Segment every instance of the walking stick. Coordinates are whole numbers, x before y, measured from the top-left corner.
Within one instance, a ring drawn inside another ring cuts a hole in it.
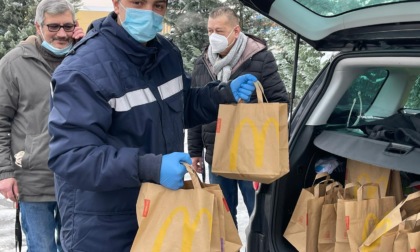
[[[203,183],[207,182],[206,181],[206,171],[205,160],[204,162],[205,156],[204,151],[203,149],[202,156],[202,162],[201,160],[200,165],[202,168],[202,175]]]
[[[15,251],[17,252],[17,251],[21,252],[22,244],[22,233],[20,219],[20,206],[19,202],[16,202],[16,211],[15,228]]]

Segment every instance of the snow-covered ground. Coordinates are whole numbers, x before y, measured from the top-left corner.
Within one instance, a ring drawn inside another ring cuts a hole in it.
[[[15,252],[15,219],[16,211],[13,207],[12,201],[6,201],[4,197],[0,193],[0,252]],[[26,247],[25,245],[21,251],[26,251]],[[26,245],[26,243],[24,240],[23,244]]]

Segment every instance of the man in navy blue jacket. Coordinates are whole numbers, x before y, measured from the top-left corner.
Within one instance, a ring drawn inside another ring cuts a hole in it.
[[[114,10],[108,17],[94,22],[90,31],[75,47],[53,74],[52,85],[54,90],[49,121],[49,131],[51,136],[49,166],[55,172],[56,193],[62,220],[61,238],[64,251],[129,251],[137,230],[135,207],[141,182],[153,182],[174,190],[181,188],[186,171],[181,162],[191,163],[190,156],[184,152],[184,129],[216,120],[218,104],[235,102],[241,99],[248,101],[254,89],[253,83],[256,79],[253,75],[247,74],[240,76],[229,83],[210,83],[203,88],[195,89],[190,88],[190,81],[184,72],[180,51],[170,42],[157,33],[162,30],[162,22],[167,6],[167,0],[147,0],[141,1],[113,0]]]

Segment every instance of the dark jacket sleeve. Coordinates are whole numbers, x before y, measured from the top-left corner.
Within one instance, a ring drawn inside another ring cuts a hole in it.
[[[188,135],[187,139],[188,145],[188,151],[191,157],[201,157],[203,152],[204,146],[202,135],[202,125],[201,125],[188,129]],[[205,78],[203,77],[209,75],[204,66],[203,59],[202,55],[196,59],[194,67],[192,74],[191,83],[191,88],[199,88],[205,86],[207,80],[210,80],[210,78]]]
[[[262,78],[261,83],[263,86],[265,94],[269,102],[282,102],[289,103],[288,93],[287,92],[284,84],[280,77],[275,59],[272,53],[268,50],[263,52],[267,53],[264,58],[264,62],[261,69],[262,73]]]
[[[188,129],[198,125],[205,124],[209,123],[216,120],[218,111],[219,104],[236,103],[235,99],[229,87],[229,83],[222,83],[218,81],[208,83],[208,84],[203,87],[199,88],[189,88],[186,90],[187,94],[185,95],[184,122],[184,126]]]
[[[200,125],[195,127],[188,129],[188,139],[187,137],[188,143],[188,151],[191,157],[201,157],[202,155],[203,148],[202,131],[202,126]]]

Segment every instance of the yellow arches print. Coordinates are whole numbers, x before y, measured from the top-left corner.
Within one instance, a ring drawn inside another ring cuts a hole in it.
[[[362,236],[362,240],[365,241],[373,231],[374,230],[380,230],[384,233],[389,230],[392,224],[392,222],[389,218],[385,217],[381,220],[374,214],[373,213],[369,213],[365,219],[365,221],[363,227]],[[361,246],[360,249],[361,252],[369,252],[378,251],[382,237],[380,237],[374,241],[370,246]],[[373,230],[370,230],[370,227],[374,227]]]
[[[255,167],[261,168],[263,164],[263,160],[265,140],[267,136],[268,126],[273,125],[275,129],[277,139],[279,139],[279,123],[276,118],[271,117],[266,120],[262,128],[261,133],[254,121],[249,118],[245,118],[241,120],[234,130],[234,132],[230,149],[229,156],[230,162],[229,167],[232,172],[236,169],[238,155],[239,141],[241,134],[242,129],[247,123],[251,127],[254,145],[255,145]]]
[[[183,226],[182,235],[181,252],[190,252],[192,248],[192,243],[194,239],[193,238],[199,225],[202,216],[207,217],[209,229],[209,233],[211,233],[212,223],[212,214],[209,210],[205,208],[201,208],[191,223],[190,215],[186,207],[181,206],[174,209],[165,220],[160,229],[157,236],[152,249],[152,252],[160,252],[166,235],[169,228],[175,217],[180,213],[183,217]]]

